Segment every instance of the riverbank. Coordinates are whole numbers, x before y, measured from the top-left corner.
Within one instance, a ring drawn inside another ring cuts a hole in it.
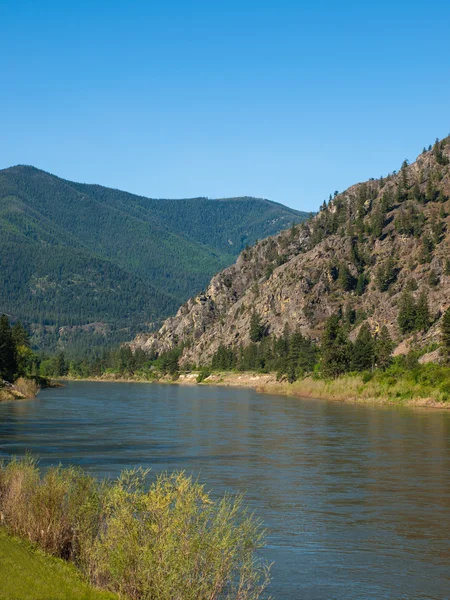
[[[285,380],[278,381],[275,373],[227,372],[215,372],[205,377],[201,383],[197,383],[198,372],[181,373],[177,378],[167,376],[149,379],[143,376],[128,376],[124,377],[109,373],[99,377],[83,379],[85,381],[100,381],[134,383],[151,383],[187,385],[213,385],[231,387],[250,388],[262,393],[363,404],[391,404],[417,407],[450,409],[450,399],[447,391],[448,381],[439,387],[425,377],[425,381],[417,381],[413,376],[409,377],[405,374],[378,377],[374,375],[368,382],[362,375],[345,375],[335,379],[326,380],[309,377],[290,383]]]
[[[0,401],[21,400],[35,398],[39,392],[41,388],[61,387],[61,383],[37,376],[28,378],[20,377],[13,383],[9,383],[5,381],[0,381]]]
[[[244,600],[258,600],[269,583],[269,565],[264,559],[256,557],[256,552],[263,548],[265,535],[260,522],[243,504],[243,497],[226,495],[213,502],[203,485],[183,472],[161,473],[155,478],[147,478],[149,471],[143,468],[123,471],[114,479],[101,480],[77,467],[55,466],[40,470],[37,459],[28,454],[0,462],[0,591],[14,586],[14,580],[20,578],[20,570],[27,570],[27,559],[39,558],[40,553],[30,554],[30,546],[16,543],[17,550],[25,550],[24,561],[19,557],[10,564],[1,557],[10,554],[8,546],[14,545],[14,539],[3,534],[15,535],[49,555],[65,560],[80,572],[80,579],[131,600],[184,598],[202,600],[227,596]],[[84,594],[66,595],[63,581],[55,581],[45,599],[90,597],[87,586]],[[22,580],[26,583],[22,597],[37,600],[38,594],[32,594],[33,577],[27,571]],[[5,598],[22,598],[13,592]],[[41,570],[38,564],[35,571],[39,577]]]
[[[0,563],[2,567],[0,571],[0,600],[49,600],[59,598],[67,600],[113,600],[119,598],[111,593],[98,590],[88,585],[73,566],[60,559],[46,555],[27,541],[8,535],[0,526]]]

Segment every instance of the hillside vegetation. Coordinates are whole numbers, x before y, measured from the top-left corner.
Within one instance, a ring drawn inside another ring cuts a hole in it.
[[[31,167],[18,166],[0,171],[0,312],[8,314],[13,321],[19,319],[32,328],[32,343],[44,349],[64,349],[81,355],[91,346],[116,343],[131,337],[137,331],[151,328],[153,324],[175,311],[183,301],[206,286],[212,275],[231,263],[245,246],[304,219],[306,215],[267,200],[251,198],[212,200],[205,198],[178,200],[154,200],[99,186],[73,183]]]
[[[355,185],[325,201],[319,214],[306,222],[260,242],[241,253],[235,264],[215,276],[205,292],[192,298],[154,334],[138,336],[130,346],[156,356],[178,349],[180,365],[216,365],[223,369],[226,362],[260,368],[273,364],[279,355],[286,358],[289,348],[283,352],[277,349],[294,334],[300,335],[300,345],[321,342],[322,364],[327,352],[339,347],[344,357],[339,366],[323,373],[333,376],[352,368],[353,355],[349,343],[357,342],[363,354],[368,347],[392,346],[395,355],[413,353],[420,361],[440,360],[442,316],[450,306],[450,137],[425,149],[413,164],[403,163],[400,170],[383,177]],[[304,370],[315,368],[309,363]],[[299,354],[311,356],[310,351]]]

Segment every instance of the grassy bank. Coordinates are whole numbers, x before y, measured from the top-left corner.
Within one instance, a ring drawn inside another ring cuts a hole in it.
[[[264,535],[259,522],[242,507],[242,498],[227,496],[214,502],[201,484],[181,473],[159,475],[151,484],[148,480],[148,472],[140,470],[124,471],[117,480],[100,482],[76,467],[53,467],[42,474],[31,456],[0,463],[0,512],[3,531],[29,541],[48,554],[73,563],[91,584],[132,600],[148,600],[156,598],[163,600],[217,600],[221,598],[245,600],[261,600],[269,580],[267,565],[255,555],[262,546]],[[8,589],[19,566],[7,568],[0,562],[0,589]],[[57,586],[54,594],[45,598],[65,598]],[[28,585],[24,579],[25,593]]]
[[[107,592],[96,590],[83,581],[75,567],[60,559],[46,555],[28,542],[8,535],[0,527],[0,600],[115,600],[117,596]]]
[[[278,381],[274,374],[262,374],[214,373],[204,380],[207,383],[217,385],[237,385],[243,387],[252,387],[261,392],[349,402],[389,404],[450,408],[450,368],[441,365],[429,363],[409,370],[394,366],[385,371],[366,372],[361,374],[346,374],[334,379],[306,377],[291,383],[284,381]]]
[[[286,380],[278,380],[275,373],[235,372],[225,371],[209,373],[199,385],[210,385],[253,388],[260,392],[349,402],[407,405],[450,409],[450,368],[437,364],[429,363],[410,369],[399,368],[395,365],[385,371],[366,372],[361,374],[347,374],[334,379],[306,377],[289,384]],[[142,376],[120,376],[112,374],[106,374],[98,378],[89,378],[93,381],[106,381],[171,383],[186,385],[197,385],[198,372],[187,372],[174,377],[167,376],[149,379]]]

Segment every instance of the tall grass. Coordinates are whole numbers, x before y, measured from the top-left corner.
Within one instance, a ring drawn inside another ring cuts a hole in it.
[[[395,363],[385,371],[378,370],[371,372],[345,374],[335,379],[324,379],[312,377],[308,377],[296,381],[292,384],[285,382],[270,384],[263,386],[263,390],[307,397],[342,400],[385,402],[404,404],[410,403],[428,405],[443,406],[450,404],[450,368],[446,366],[432,363],[418,364],[412,368],[407,368]]]
[[[148,486],[148,472],[141,470],[126,471],[114,482],[100,482],[77,468],[52,467],[42,475],[34,458],[26,457],[0,464],[0,520],[10,532],[28,539],[49,553],[73,561],[94,584],[132,599],[185,600],[256,600],[263,597],[269,581],[269,567],[255,555],[263,545],[263,533],[260,522],[243,508],[242,497],[225,496],[215,503],[201,484],[182,473],[160,475]]]
[[[14,386],[16,390],[26,398],[34,398],[38,393],[40,389],[39,385],[35,379],[28,379],[21,377],[14,382]]]

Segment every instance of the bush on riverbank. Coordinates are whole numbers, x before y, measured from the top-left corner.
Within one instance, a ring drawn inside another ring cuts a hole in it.
[[[133,599],[158,598],[162,599],[199,600],[231,599],[252,600],[262,598],[268,582],[268,566],[255,557],[255,553],[263,544],[263,532],[259,522],[242,507],[242,499],[227,496],[214,503],[199,483],[182,473],[159,475],[151,485],[146,484],[148,472],[140,470],[126,471],[114,482],[99,482],[76,467],[53,467],[42,475],[34,458],[27,457],[0,464],[0,507],[2,524],[11,532],[35,543],[49,553],[72,561],[97,585]]]
[[[14,382],[14,386],[16,390],[26,398],[34,398],[40,390],[40,386],[35,379],[28,379],[21,377]]]

